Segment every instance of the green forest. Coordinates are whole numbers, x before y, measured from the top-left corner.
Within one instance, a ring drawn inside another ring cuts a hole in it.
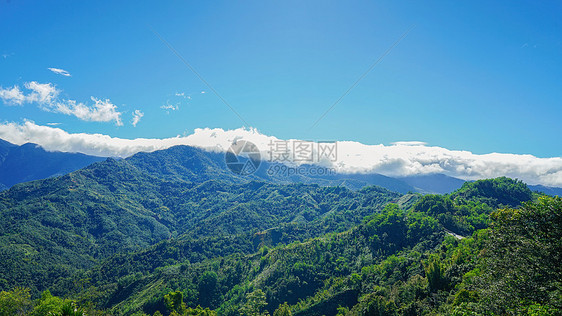
[[[181,161],[172,153],[142,154],[123,160],[109,159],[60,177],[19,184],[0,194],[0,315],[443,315],[562,315],[562,199],[533,192],[521,181],[503,178],[467,182],[458,190],[444,195],[398,194],[373,185],[356,191],[343,187],[325,187],[314,184],[277,184],[258,181],[241,181],[202,156]]]

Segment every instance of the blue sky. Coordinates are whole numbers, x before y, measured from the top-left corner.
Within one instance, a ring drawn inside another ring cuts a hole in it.
[[[45,105],[32,98],[19,105],[0,100],[0,123],[32,121],[39,125],[59,123],[58,127],[70,133],[99,133],[122,138],[164,138],[192,133],[195,128],[235,129],[245,125],[221,100],[160,41],[150,28],[161,34],[250,125],[265,134],[284,139],[351,140],[367,144],[388,144],[398,141],[420,141],[454,150],[466,150],[478,154],[496,152],[534,155],[540,157],[560,157],[562,128],[562,3],[558,1],[462,1],[402,1],[218,1],[212,2],[62,1],[12,1],[0,1],[0,87],[5,90],[16,88],[30,96],[25,83],[51,84],[59,93],[56,98],[68,106],[71,99],[91,109],[95,104],[92,98],[114,105],[122,121],[93,121],[92,116],[79,117]],[[363,80],[312,129],[312,124],[394,43],[413,25],[412,30]],[[135,127],[131,122],[134,112],[143,114]],[[65,69],[71,76],[57,74],[47,68]]]

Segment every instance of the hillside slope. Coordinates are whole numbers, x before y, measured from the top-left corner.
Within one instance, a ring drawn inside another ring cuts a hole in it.
[[[262,289],[266,295],[270,314],[281,303],[288,302],[294,312],[300,315],[334,314],[338,306],[352,307],[359,303],[359,294],[374,290],[369,283],[374,274],[387,273],[379,269],[399,269],[402,280],[424,274],[425,264],[421,261],[430,259],[431,253],[441,251],[443,242],[456,245],[449,231],[456,230],[467,237],[488,226],[490,214],[498,208],[517,207],[535,197],[524,183],[506,178],[466,183],[462,188],[448,195],[426,195],[403,209],[392,203],[382,211],[369,213],[354,209],[345,210],[344,214],[360,213],[367,216],[360,224],[338,234],[336,230],[321,230],[331,221],[315,220],[302,227],[287,224],[253,234],[241,232],[220,237],[186,238],[172,239],[134,253],[115,255],[88,271],[59,282],[51,288],[55,293],[67,296],[85,297],[114,314],[128,314],[141,310],[151,313],[163,309],[163,296],[175,289],[182,291],[186,303],[192,307],[199,305],[218,310],[220,314],[237,315],[246,295],[256,289]],[[356,201],[364,194],[372,194],[375,188],[368,188],[355,193],[342,188],[328,188],[322,194],[344,193]],[[214,290],[202,293],[201,283],[209,274],[216,275]],[[398,281],[390,275],[376,276],[378,281],[387,284]],[[72,287],[75,279],[89,280],[86,289]],[[402,203],[410,197],[404,196],[395,202]],[[360,282],[362,277],[353,274],[364,275],[366,281]],[[346,217],[339,216],[339,223]],[[409,272],[403,270],[410,265]]]
[[[324,224],[318,229],[318,233],[344,230],[360,222],[363,217],[381,208],[388,202],[398,200],[400,195],[381,188],[369,188],[356,192],[343,188],[320,187],[316,185],[277,185],[243,179],[225,170],[200,150],[185,146],[180,146],[163,151],[147,154],[139,154],[124,160],[108,159],[64,176],[19,184],[0,194],[0,269],[7,272],[0,278],[0,288],[16,285],[25,285],[42,290],[56,278],[93,265],[97,260],[116,253],[138,250],[174,236],[185,235],[196,237],[228,235],[266,230],[287,223],[304,224],[321,220]]]

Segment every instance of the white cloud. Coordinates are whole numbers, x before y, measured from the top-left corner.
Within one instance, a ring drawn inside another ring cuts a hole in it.
[[[0,88],[0,97],[6,105],[22,105],[26,103],[37,103],[42,110],[74,116],[84,121],[107,122],[114,122],[119,126],[123,125],[121,118],[122,113],[118,111],[117,106],[111,103],[109,99],[104,100],[93,97],[90,99],[95,103],[90,106],[75,100],[58,98],[60,91],[51,83],[42,84],[35,81],[24,83],[24,87],[30,92],[28,94],[24,94],[17,85],[11,88]]]
[[[333,166],[343,173],[359,173],[374,172],[392,176],[404,176],[418,174],[441,173],[468,180],[506,176],[520,179],[530,184],[539,184],[553,186],[562,186],[562,157],[540,158],[530,155],[507,154],[493,153],[480,155],[465,151],[458,151],[434,146],[397,144],[388,146],[382,145],[367,145],[356,142],[337,142],[337,152],[338,158],[336,162],[323,162],[324,165]],[[36,143],[51,151],[55,150],[71,152],[80,152],[92,155],[126,157],[138,152],[149,152],[177,145],[190,145],[217,152],[224,152],[234,140],[243,139],[253,142],[262,152],[264,160],[269,158],[268,152],[270,143],[280,139],[259,133],[256,129],[244,129],[226,130],[215,128],[196,129],[192,134],[163,139],[122,139],[100,134],[71,134],[59,128],[37,125],[29,121],[20,124],[14,123],[0,124],[0,138],[16,144],[31,142]]]
[[[191,95],[189,94],[184,93],[186,92],[176,92],[174,95],[174,96],[189,100],[191,100]],[[202,93],[204,93],[203,91]]]
[[[53,73],[68,77],[72,76],[71,75],[69,72],[63,69],[55,68],[49,68],[47,69],[53,72]]]
[[[42,108],[48,111],[74,116],[84,121],[105,122],[109,122],[114,121],[117,126],[122,126],[123,124],[121,118],[122,113],[117,110],[117,106],[111,103],[109,99],[103,100],[91,97],[91,100],[95,103],[91,106],[72,100],[64,100],[46,104]]]
[[[60,92],[53,84],[49,83],[43,84],[34,81],[25,83],[25,88],[32,91],[27,97],[29,103],[36,102],[40,104],[49,103],[53,101],[59,94]]]
[[[10,105],[21,105],[26,102],[26,97],[21,91],[18,86],[14,86],[11,88],[0,88],[0,99],[2,99],[5,104]]]
[[[33,103],[35,102],[41,104],[48,103],[52,102],[59,94],[60,92],[52,83],[42,84],[34,81],[23,84],[27,90],[30,90],[27,95],[22,92],[18,86],[14,86],[11,88],[0,88],[0,97],[5,104],[12,105],[22,105],[26,103]]]
[[[457,151],[439,147],[418,145],[414,146],[395,145],[391,146],[377,145],[366,145],[355,142],[338,142],[338,159],[340,170],[348,172],[376,172],[391,176],[404,176],[418,174],[440,173],[468,180],[506,176],[523,180],[530,184],[562,185],[562,157],[546,158],[540,158],[530,155],[526,155],[491,153],[482,155],[474,154],[468,151]]]
[[[428,144],[426,142],[418,141],[399,141],[397,142],[393,142],[392,145],[410,146],[424,146]]]
[[[207,92],[205,91],[201,91],[201,94],[205,94]]]
[[[52,126],[57,126],[62,124],[58,122],[50,122],[52,123],[47,123],[47,125]]]
[[[179,103],[175,104],[175,105],[168,103],[165,105],[160,106],[160,108],[166,110],[169,114],[169,111],[175,111],[179,109]]]
[[[134,127],[136,127],[136,126],[144,115],[144,113],[139,110],[135,110],[133,113],[133,117],[131,122]]]

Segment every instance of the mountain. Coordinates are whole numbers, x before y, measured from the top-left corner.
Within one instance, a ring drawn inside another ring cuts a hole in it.
[[[320,179],[325,180],[354,189],[358,189],[365,186],[374,185],[380,186],[389,189],[389,190],[405,194],[409,192],[419,192],[416,188],[410,184],[402,180],[374,173],[359,174],[361,173],[351,174],[338,173],[332,175],[314,176],[310,176],[311,179]]]
[[[128,315],[141,312],[151,313],[182,307],[165,305],[165,297],[174,291],[179,291],[185,304],[190,307],[201,306],[216,309],[220,315],[239,315],[250,293],[258,289],[264,292],[265,308],[270,314],[286,301],[295,315],[335,315],[341,307],[356,311],[358,315],[374,315],[369,310],[371,304],[397,312],[386,314],[411,315],[451,302],[456,293],[455,286],[464,280],[463,275],[476,267],[476,261],[484,246],[476,228],[462,232],[469,236],[475,233],[474,238],[451,237],[449,231],[472,224],[487,228],[488,215],[498,207],[520,207],[521,203],[533,199],[533,195],[523,182],[502,178],[466,183],[461,189],[447,195],[427,195],[415,202],[411,208],[401,209],[395,204],[389,204],[382,210],[371,214],[358,224],[343,232],[323,234],[318,237],[307,235],[307,228],[300,231],[292,225],[279,227],[254,234],[236,234],[225,237],[182,238],[167,240],[137,252],[112,256],[89,270],[60,281],[50,289],[61,296],[81,292],[100,307],[116,315]],[[278,236],[301,234],[308,236],[303,239],[287,239],[277,244],[269,243]],[[88,285],[76,284],[75,279],[88,280]],[[372,302],[382,299],[382,307]],[[340,187],[339,192],[351,192]],[[323,193],[334,194],[331,190]]]
[[[6,189],[18,183],[47,178],[65,174],[79,169],[98,161],[104,160],[106,158],[90,156],[78,153],[48,152],[41,147],[35,144],[29,143],[19,146],[10,143],[0,139],[0,190]]]
[[[176,147],[151,153],[140,153],[126,159],[108,159],[63,176],[18,184],[0,194],[0,271],[6,272],[0,279],[0,289],[15,284],[42,289],[59,277],[91,266],[99,260],[120,252],[135,251],[173,237],[195,238],[232,235],[262,231],[286,224],[304,225],[308,228],[307,236],[313,237],[330,232],[342,231],[360,223],[364,217],[382,208],[388,202],[398,202],[401,195],[379,187],[372,187],[353,192],[344,187],[321,187],[317,185],[290,184],[286,185],[253,181],[236,175],[221,166],[222,160],[199,149],[186,146]]]
[[[445,174],[429,174],[425,175],[415,175],[397,178],[408,184],[415,188],[415,191],[425,193],[433,193],[444,194],[452,192],[460,188],[465,182],[465,180],[460,179],[444,175]]]
[[[558,187],[553,187],[538,185],[529,185],[529,188],[534,191],[541,192],[548,195],[555,196],[562,196],[562,188]]]
[[[140,307],[151,313],[164,306],[157,306],[159,296],[166,294],[180,283],[183,288],[194,289],[184,296],[185,303],[193,307],[199,305],[220,310],[223,315],[239,315],[241,297],[258,287],[267,293],[268,309],[270,314],[281,304],[299,305],[299,315],[335,315],[338,306],[352,306],[358,302],[359,290],[349,280],[352,274],[361,273],[361,268],[378,263],[384,258],[395,254],[423,241],[425,245],[418,247],[418,251],[428,250],[440,244],[446,234],[440,228],[437,221],[421,214],[412,214],[408,217],[395,205],[391,205],[361,224],[344,232],[279,246],[274,248],[262,247],[248,254],[227,252],[202,260],[195,260],[194,252],[201,252],[197,246],[203,243],[198,240],[180,243],[167,242],[133,254],[117,256],[84,274],[76,277],[91,280],[90,287],[86,291],[100,295],[94,298],[102,308],[111,308],[112,314],[133,314]],[[168,259],[167,269],[153,267],[150,261],[164,262]],[[318,304],[316,293],[323,293],[325,301]],[[67,289],[73,286],[67,281],[58,285]],[[385,240],[377,241],[372,237],[385,235]],[[235,248],[239,243],[228,240]],[[109,280],[122,280],[119,285]],[[129,271],[129,275],[123,275],[122,271]],[[216,247],[217,242],[207,244]],[[183,260],[171,259],[183,256]],[[337,288],[324,293],[333,286]],[[214,281],[205,282],[208,277]]]
[[[0,162],[3,162],[7,156],[11,148],[17,147],[17,146],[4,140],[0,139]]]
[[[282,184],[283,177],[261,181],[260,173],[245,177],[229,172],[221,155],[186,146],[178,146],[166,150],[138,154],[126,159],[107,159],[63,176],[17,184],[0,195],[0,309],[16,305],[32,306],[36,314],[59,308],[50,292],[38,293],[47,289],[82,306],[103,310],[95,315],[198,315],[257,315],[265,311],[275,315],[291,315],[415,315],[437,313],[449,314],[469,308],[485,308],[488,301],[501,302],[489,295],[510,295],[502,287],[501,274],[489,279],[485,273],[510,272],[506,252],[495,248],[495,241],[506,243],[516,238],[518,252],[507,253],[526,266],[517,280],[534,291],[521,290],[519,296],[501,298],[509,304],[524,302],[531,308],[557,307],[547,299],[559,286],[555,279],[559,269],[555,252],[558,246],[559,201],[532,192],[523,182],[506,178],[466,182],[451,194],[399,194],[374,185],[353,191],[342,185],[334,187],[297,183]],[[531,244],[523,232],[528,227],[541,236],[540,243],[527,251],[538,259],[528,263],[518,254]],[[541,287],[540,279],[521,279],[531,267],[539,274],[550,273],[548,288]],[[490,281],[499,291],[488,293],[486,289]],[[552,218],[553,227],[543,218]],[[494,258],[482,258],[494,252]],[[321,181],[342,181],[332,178]]]
[[[366,186],[373,185],[380,186],[392,191],[404,194],[411,192],[447,194],[461,187],[465,180],[460,179],[440,174],[416,175],[394,178],[375,173],[355,174],[335,173],[328,169],[311,165],[305,165],[294,167],[263,161],[255,173],[245,176],[225,176],[237,183],[254,180],[283,184],[295,183],[316,184],[323,186],[343,186],[353,190],[358,190]],[[107,158],[84,155],[79,153],[49,152],[37,145],[29,143],[19,146],[0,139],[0,191],[7,189],[18,183],[58,176],[74,171],[87,166],[94,162],[105,160]],[[223,176],[227,173],[231,173],[228,169],[225,162],[225,155],[221,153],[199,150],[195,156],[188,159],[193,163],[201,165],[191,165],[186,161],[161,161],[162,165],[153,167],[169,168],[168,173],[185,178],[184,171],[197,182],[197,178],[210,179],[214,176],[213,172],[220,172]],[[562,188],[535,185],[529,186],[532,190],[551,195],[562,195]],[[133,156],[140,164],[143,159],[156,159],[143,157],[156,157],[164,150],[151,153],[139,153]],[[321,169],[325,172],[319,174],[309,171],[316,171]],[[144,166],[150,168],[150,162],[146,161]],[[200,174],[204,169],[210,173]],[[167,150],[178,150],[173,147]],[[180,148],[185,146],[175,146]]]
[[[228,236],[261,232],[261,240],[268,240],[270,245],[293,242],[349,229],[391,201],[408,207],[420,199],[419,195],[403,195],[378,187],[368,187],[354,191],[341,187],[323,187],[313,184],[279,184],[255,181],[259,176],[241,177],[227,170],[222,155],[187,146],[178,146],[151,153],[140,153],[126,159],[107,159],[63,176],[19,184],[0,194],[0,268],[17,279],[0,278],[0,288],[9,284],[18,284],[43,288],[55,278],[73,271],[90,267],[99,260],[121,252],[135,251],[170,238],[195,238]],[[466,211],[458,210],[447,200],[440,201],[439,208],[420,210],[437,216],[435,209],[450,213],[443,225],[455,233],[465,234],[485,226],[485,217],[491,211],[490,206],[510,205],[530,196],[520,185],[501,183],[501,187],[486,187],[478,181],[464,186],[457,192],[461,198],[470,200],[477,196],[493,196],[503,198],[498,202],[489,197],[483,200],[488,205],[466,219]],[[504,186],[520,195],[503,197]],[[49,273],[35,267],[49,267]]]
[[[187,173],[192,180],[201,182],[200,178],[211,179],[215,176],[214,172],[220,173],[227,178],[239,183],[251,180],[256,180],[282,184],[295,183],[318,184],[324,186],[343,186],[356,190],[368,185],[378,185],[393,191],[402,193],[415,192],[415,188],[401,180],[377,174],[340,174],[312,175],[306,171],[301,174],[291,174],[296,169],[283,165],[270,163],[262,160],[260,167],[254,174],[245,176],[234,176],[226,166],[224,154],[200,150],[192,157],[188,156],[171,161],[162,160],[156,163],[157,157],[168,150],[174,152],[185,146],[177,146],[164,150],[151,153],[139,153],[129,158],[148,168],[160,168],[171,176],[186,178]],[[18,183],[47,178],[65,174],[87,166],[94,162],[105,160],[107,158],[91,156],[77,153],[47,152],[42,147],[30,143],[18,146],[0,139],[0,192]],[[304,166],[298,170],[312,169],[317,170],[315,166]],[[156,165],[150,166],[153,161]],[[273,173],[272,170],[281,171]],[[185,158],[189,161],[181,161]],[[189,165],[190,161],[193,165]]]

